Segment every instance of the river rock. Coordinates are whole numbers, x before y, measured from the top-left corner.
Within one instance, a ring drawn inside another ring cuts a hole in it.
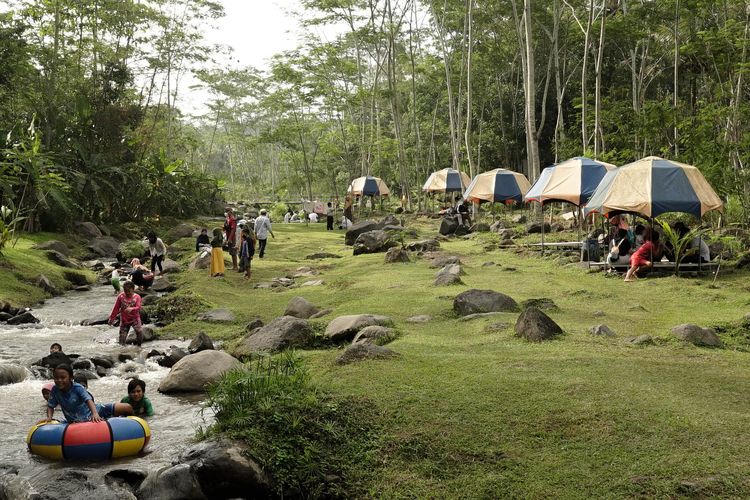
[[[70,357],[65,354],[61,352],[54,352],[42,358],[34,363],[34,364],[42,366],[49,368],[54,368],[60,364],[65,364],[72,365],[72,361]]]
[[[431,268],[435,268],[439,269],[444,267],[450,264],[461,264],[461,261],[459,257],[452,255],[447,256],[439,255],[433,259],[429,267]]]
[[[551,339],[556,336],[562,334],[562,329],[548,316],[540,310],[534,307],[529,307],[520,314],[515,325],[515,336],[524,338],[529,341],[538,342]]]
[[[303,297],[295,297],[289,302],[283,316],[291,316],[303,319],[307,319],[319,312],[320,309]]]
[[[111,486],[116,486],[124,488],[131,492],[135,492],[140,486],[148,475],[147,473],[136,469],[115,469],[106,473],[104,476],[105,483]]]
[[[119,249],[119,242],[113,238],[108,236],[105,236],[92,239],[86,247],[94,254],[101,257],[114,257]]]
[[[383,326],[391,326],[392,322],[391,318],[384,316],[368,314],[361,314],[357,315],[348,315],[337,317],[328,324],[325,332],[325,336],[332,341],[342,341],[351,339],[362,329],[368,326],[374,325]]]
[[[501,293],[490,290],[471,289],[460,294],[454,298],[453,308],[456,313],[461,316],[478,313],[495,312],[513,312],[518,311],[518,305],[515,300],[508,296]]]
[[[47,241],[38,243],[32,246],[33,249],[42,250],[53,250],[65,256],[70,256],[70,251],[66,244],[60,241],[56,240],[49,240]]]
[[[36,278],[36,286],[40,288],[51,295],[56,295],[57,291],[56,287],[52,283],[45,275],[41,274]]]
[[[210,265],[211,257],[211,252],[201,252],[194,257],[190,263],[188,267],[189,270],[202,269],[208,269]]]
[[[353,246],[353,255],[358,255],[368,253],[372,253],[383,252],[392,247],[400,245],[396,241],[392,240],[389,234],[382,230],[374,230],[360,234],[355,242]]]
[[[63,271],[63,275],[64,279],[74,285],[79,286],[88,285],[89,283],[88,279],[86,275],[78,272],[73,271],[69,271],[65,270],[67,271]]]
[[[227,309],[216,309],[200,313],[196,316],[199,321],[219,322],[231,322],[235,321],[235,316],[232,312]]]
[[[193,474],[197,479],[203,491],[210,493],[211,498],[267,498],[271,496],[271,477],[252,459],[253,451],[251,447],[241,442],[218,438],[196,444],[183,453],[179,458],[179,462],[189,465]]]
[[[74,372],[74,379],[77,381],[82,379],[85,380],[94,380],[100,378],[94,371],[86,369],[75,369]]]
[[[305,259],[310,260],[314,260],[330,258],[342,258],[342,256],[336,254],[324,252],[317,252],[319,253],[314,253],[306,256]]]
[[[607,325],[603,324],[591,327],[589,331],[592,335],[599,336],[615,337],[615,332],[610,329]]]
[[[96,225],[91,222],[76,222],[74,226],[75,232],[87,239],[92,239],[102,237],[102,233]]]
[[[81,326],[88,326],[103,325],[108,323],[109,316],[102,315],[97,317],[88,318],[81,321]]]
[[[406,263],[411,262],[407,251],[403,248],[398,247],[394,247],[389,249],[386,253],[384,261],[386,263]]]
[[[349,228],[345,234],[345,244],[350,246],[354,244],[360,234],[371,231],[379,229],[383,226],[373,221],[365,220],[354,224]]]
[[[365,343],[358,343],[350,345],[336,360],[336,363],[342,365],[372,359],[385,359],[397,357],[400,355],[399,354],[388,348],[373,344]]]
[[[202,392],[207,384],[214,382],[225,372],[243,366],[237,359],[222,351],[210,350],[205,350],[185,357],[175,364],[168,375],[161,382],[158,389],[162,393],[183,392]]]
[[[178,464],[176,465],[164,467],[148,475],[139,488],[137,492],[137,498],[140,500],[203,500],[208,498],[202,490],[199,481],[192,472],[192,467],[188,464]]]
[[[72,368],[76,369],[89,370],[95,370],[95,364],[91,360],[84,358],[80,358],[73,361]]]
[[[723,343],[712,328],[702,328],[693,324],[682,324],[672,328],[673,335],[682,340],[693,344],[697,346],[716,347],[722,347]]]
[[[30,311],[24,311],[6,321],[10,325],[14,325],[34,323],[39,323],[40,321],[35,317],[33,315]]]
[[[199,332],[194,339],[193,339],[188,347],[188,351],[192,354],[206,350],[210,350],[214,349],[214,344],[210,337],[204,332]]]
[[[155,332],[155,327],[152,325],[143,325],[142,328],[142,342],[149,342],[154,340],[156,335]],[[130,330],[126,338],[126,344],[132,345],[137,344],[137,336],[134,330]]]
[[[156,277],[151,288],[154,292],[161,293],[170,292],[176,290],[176,285],[172,283],[166,275],[162,275]]]
[[[272,322],[245,335],[232,353],[237,358],[246,357],[258,352],[277,352],[287,348],[296,347],[302,347],[310,344],[313,339],[313,332],[307,320],[289,316],[283,316],[272,321]]]
[[[49,380],[53,378],[53,374],[52,369],[41,366],[35,365],[30,366],[30,372],[34,378],[41,379]]]
[[[169,258],[165,258],[162,264],[162,274],[181,272],[182,269],[179,263]]]
[[[359,331],[354,338],[352,343],[366,343],[378,345],[384,345],[393,341],[396,337],[396,332],[391,328],[375,325],[364,327]]]
[[[434,285],[439,286],[446,286],[458,284],[463,284],[460,277],[462,270],[460,264],[448,264],[436,273]]]
[[[166,233],[166,240],[170,242],[176,241],[182,238],[189,238],[193,237],[194,226],[184,223],[180,223],[175,226]]]
[[[0,385],[6,385],[20,382],[26,379],[27,375],[27,372],[25,368],[21,366],[10,364],[0,364]]]
[[[435,239],[427,239],[408,243],[405,247],[408,251],[419,252],[438,251],[440,247],[440,243]]]
[[[0,322],[7,322],[7,320],[11,319],[14,315],[11,314],[6,312],[0,312]]]
[[[60,266],[68,268],[77,269],[81,267],[75,262],[61,253],[53,250],[47,250],[46,253],[47,258],[54,263]]]
[[[158,296],[154,294],[147,294],[142,296],[142,306],[148,306],[155,305],[159,300],[159,296]]]
[[[106,369],[110,369],[114,366],[114,362],[111,358],[103,356],[99,356],[97,357],[92,357],[90,358],[94,365],[102,367]]]
[[[264,326],[264,322],[259,318],[256,318],[245,325],[245,331],[249,333],[250,332],[254,331],[256,329]]]
[[[171,346],[169,351],[163,358],[159,359],[158,364],[164,367],[172,367],[178,362],[185,357],[190,354],[185,350],[175,346]]]

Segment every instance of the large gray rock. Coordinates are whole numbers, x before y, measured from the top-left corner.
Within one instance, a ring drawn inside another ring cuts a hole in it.
[[[429,267],[432,268],[442,268],[450,264],[461,264],[461,259],[457,256],[451,255],[447,256],[443,255],[437,255],[432,261]]]
[[[170,346],[169,352],[163,357],[158,360],[158,364],[161,366],[171,368],[178,362],[190,354],[187,351],[181,348],[174,346]]]
[[[286,348],[307,346],[313,339],[313,332],[307,320],[288,316],[283,316],[274,320],[269,324],[256,329],[245,335],[238,345],[234,349],[233,354],[238,357],[246,357],[258,352],[277,352]]]
[[[368,326],[374,325],[383,326],[392,326],[392,319],[386,316],[367,314],[360,314],[358,315],[348,315],[337,317],[329,323],[325,331],[325,336],[331,340],[338,341],[350,340],[362,329]]]
[[[548,316],[540,310],[534,307],[529,307],[520,314],[515,325],[515,335],[530,341],[539,342],[551,339],[558,335],[562,334],[562,329]]]
[[[289,302],[283,316],[291,316],[303,319],[307,319],[318,313],[320,309],[309,301],[302,297],[295,297]]]
[[[17,383],[25,380],[27,376],[27,372],[25,368],[21,366],[10,364],[0,364],[0,386],[10,384]]]
[[[173,260],[166,257],[162,264],[162,270],[163,274],[180,272],[181,268],[180,264]]]
[[[170,242],[174,242],[181,238],[185,238],[192,237],[194,229],[191,225],[184,223],[180,223],[168,231],[166,235],[166,240]]]
[[[210,337],[204,332],[199,332],[194,339],[193,339],[188,347],[188,351],[192,354],[206,350],[210,350],[214,349],[214,344]]]
[[[365,343],[379,345],[384,345],[392,341],[396,338],[396,332],[391,328],[375,325],[368,326],[359,331],[354,338],[352,343]]]
[[[71,259],[67,257],[61,253],[54,250],[48,250],[46,253],[47,258],[54,263],[60,266],[69,268],[76,269],[80,268],[80,265]]]
[[[197,254],[196,254],[188,266],[188,270],[203,269],[208,269],[210,265],[211,257],[211,252],[202,252]]]
[[[437,251],[440,247],[440,243],[435,239],[427,239],[408,243],[405,247],[408,251],[420,252]]]
[[[54,295],[58,292],[56,288],[52,282],[44,275],[40,274],[36,280],[36,285],[43,290],[49,294]]]
[[[39,243],[32,246],[33,249],[42,250],[53,250],[65,256],[70,256],[70,251],[66,244],[60,241],[56,240],[49,240],[44,242]]]
[[[87,247],[87,248],[96,255],[102,257],[114,257],[119,250],[119,242],[112,237],[104,236],[91,240]]]
[[[398,247],[393,247],[388,249],[385,256],[384,263],[409,263],[410,259],[408,253],[404,248]]]
[[[253,451],[251,447],[243,443],[219,438],[199,443],[191,447],[179,457],[179,462],[190,465],[192,473],[197,479],[203,492],[207,492],[211,498],[267,498],[271,496],[271,488],[272,482],[270,476],[252,459]]]
[[[368,343],[357,343],[349,346],[336,360],[336,364],[348,364],[361,361],[373,359],[387,359],[397,357],[400,355],[388,348]]]
[[[399,219],[394,216],[396,215],[390,214],[386,216],[379,222],[382,227],[389,226],[401,226],[401,223]]]
[[[456,313],[461,316],[478,313],[497,312],[513,312],[518,311],[518,305],[515,300],[508,296],[501,293],[490,290],[471,289],[456,296],[453,304],[453,308]]]
[[[197,315],[197,319],[201,321],[218,322],[231,322],[235,321],[235,316],[232,312],[227,309],[216,309],[200,313]]]
[[[439,233],[446,236],[455,233],[459,225],[457,220],[453,218],[443,218],[439,229]]]
[[[542,223],[538,222],[532,222],[527,225],[526,230],[528,234],[542,233]],[[544,232],[549,233],[551,229],[549,222],[544,222]]]
[[[360,234],[371,231],[379,229],[382,227],[379,223],[369,220],[365,220],[354,224],[349,228],[345,234],[345,241],[346,245],[354,245],[355,242]]]
[[[463,284],[460,276],[462,272],[460,264],[448,264],[436,273],[434,285],[439,286],[446,286],[459,284]]]
[[[77,233],[83,237],[87,239],[92,239],[102,237],[102,233],[96,225],[90,222],[76,222],[74,228]]]
[[[154,292],[169,292],[173,291],[177,289],[176,285],[170,281],[166,275],[162,275],[156,277],[151,287]],[[214,321],[219,321],[218,319]]]
[[[682,340],[693,344],[697,346],[718,347],[722,347],[723,343],[714,330],[710,328],[702,328],[693,324],[682,324],[672,328],[673,335]]]
[[[34,323],[39,323],[40,321],[35,317],[33,315],[30,311],[22,311],[17,315],[7,320],[8,325],[14,325]]]
[[[388,233],[382,230],[374,230],[360,234],[357,238],[353,247],[353,254],[357,255],[365,253],[372,253],[383,252],[392,247],[400,245],[400,244],[391,238]]]
[[[175,364],[168,375],[163,379],[158,388],[159,392],[167,393],[178,392],[203,392],[206,385],[215,381],[225,372],[240,367],[241,363],[237,359],[222,351],[210,350],[205,350],[185,357]]]
[[[188,464],[176,464],[178,465],[168,466],[161,469],[148,475],[139,488],[137,494],[138,500],[204,500],[208,498],[204,493],[197,478],[193,475],[191,466]]]

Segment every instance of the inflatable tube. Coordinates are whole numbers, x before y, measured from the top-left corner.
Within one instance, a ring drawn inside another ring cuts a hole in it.
[[[100,422],[60,423],[55,421],[36,425],[30,429],[27,438],[27,444],[30,452],[47,458],[62,460],[104,460],[139,454],[149,442],[151,435],[149,425],[139,417],[130,416],[112,418]]]

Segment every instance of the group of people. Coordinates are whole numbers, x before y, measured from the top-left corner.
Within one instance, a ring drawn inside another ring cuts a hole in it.
[[[315,211],[307,213],[303,207],[299,212],[295,212],[289,207],[284,216],[284,223],[299,223],[308,221],[314,223],[319,222],[319,214]],[[338,229],[347,229],[352,226],[353,214],[352,208],[353,204],[350,194],[345,197],[343,213]],[[334,207],[334,202],[328,202],[325,208],[326,230],[334,230],[334,226],[338,201]]]
[[[612,231],[609,241],[609,252],[607,256],[607,262],[611,273],[616,265],[625,265],[629,266],[624,278],[624,282],[631,282],[635,280],[639,271],[653,267],[653,263],[659,261],[665,257],[669,260],[675,260],[675,251],[670,242],[661,243],[662,237],[657,229],[639,224],[631,229],[624,216],[616,215],[609,219]],[[683,262],[710,262],[710,250],[705,241],[699,236],[695,236],[689,243]],[[673,224],[673,229],[681,239],[691,231],[681,220]]]
[[[144,417],[152,416],[154,412],[152,402],[145,396],[146,386],[145,382],[139,379],[132,379],[128,384],[127,390],[128,394],[118,402],[104,404],[96,403],[93,396],[88,390],[88,385],[86,379],[77,379],[70,364],[62,362],[53,367],[53,381],[42,385],[42,395],[46,401],[46,418],[38,423],[48,422],[53,420],[55,409],[59,407],[65,419],[56,420],[70,423],[91,421],[98,422],[112,417],[134,415]],[[55,342],[50,348],[50,355],[56,354],[64,356],[61,345]]]

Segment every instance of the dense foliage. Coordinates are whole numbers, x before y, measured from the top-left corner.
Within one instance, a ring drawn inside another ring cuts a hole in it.
[[[308,498],[361,496],[362,479],[372,473],[378,432],[372,406],[363,401],[326,394],[313,385],[301,360],[292,353],[288,352],[275,357],[261,357],[239,369],[224,374],[220,380],[209,388],[208,406],[215,412],[216,422],[212,431],[219,431],[243,440],[252,446],[253,456],[272,477],[278,496],[300,496]]]

